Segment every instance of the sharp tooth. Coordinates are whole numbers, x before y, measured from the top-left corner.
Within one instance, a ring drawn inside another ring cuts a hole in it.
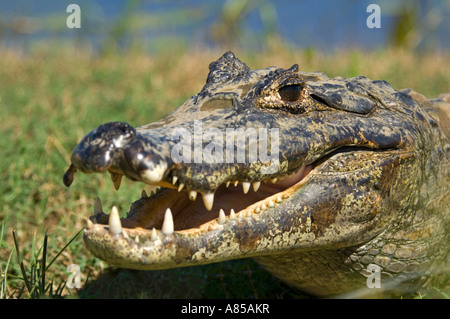
[[[157,186],[151,185],[149,189],[150,191],[150,195],[153,195],[157,193],[160,188],[161,187]]]
[[[226,216],[223,209],[220,209],[219,213],[218,222],[220,224],[224,224],[226,221]]]
[[[277,204],[278,203],[281,203],[282,201],[282,199],[279,195],[276,199]]]
[[[214,200],[214,193],[205,193],[207,194],[202,193],[203,201],[206,208],[206,209],[210,211],[212,209]]]
[[[184,184],[182,183],[180,183],[178,188],[178,192],[179,192],[184,188]]]
[[[235,187],[238,185],[239,181],[235,181],[233,182]]]
[[[269,200],[268,205],[268,207],[273,208],[275,205],[273,201],[271,200]]]
[[[156,241],[158,238],[156,231],[156,230],[154,227],[152,230],[151,239],[152,241]]]
[[[263,203],[261,206],[261,210],[263,211],[267,209],[267,206]]]
[[[93,222],[89,219],[88,218],[87,223],[86,229],[89,229],[94,226]]]
[[[116,206],[113,206],[109,217],[109,230],[111,234],[116,235],[122,233],[122,227],[121,225],[119,213]]]
[[[174,226],[172,214],[170,208],[167,208],[164,219],[162,227],[162,231],[165,235],[169,235],[173,233],[174,231]]]
[[[277,178],[275,177],[273,178],[271,178],[272,183],[276,183],[277,182]]]
[[[255,212],[256,213],[260,213],[261,211],[260,207],[256,207]]]
[[[228,188],[231,182],[232,181],[227,181],[226,184],[227,189]]]
[[[261,182],[257,181],[259,182],[253,182],[252,185],[254,192],[257,192],[260,186]]]
[[[143,189],[141,194],[141,198],[148,198],[148,195],[146,191],[144,190],[146,189]]]
[[[230,220],[234,220],[236,217],[236,215],[234,209],[231,209],[230,211],[230,215],[229,216]]]
[[[113,173],[111,173],[111,178],[113,182],[114,186],[116,190],[119,190],[121,184],[122,176],[124,175]]]
[[[242,182],[242,185],[244,194],[247,194],[249,190],[251,183],[249,182]]]
[[[140,236],[136,235],[135,240],[136,243],[139,243],[140,241],[139,237]]]
[[[197,196],[197,192],[195,191],[190,191],[189,195],[189,199],[192,201],[196,201],[195,200]]]
[[[94,213],[95,215],[100,214],[104,213],[103,212],[102,206],[101,203],[100,198],[97,197],[97,198],[94,205]]]
[[[175,185],[178,179],[178,177],[177,176],[173,176],[172,179],[172,185]]]
[[[77,171],[74,165],[72,163],[65,173],[63,177],[63,182],[66,187],[70,187],[71,183],[72,184],[74,177],[74,173]]]

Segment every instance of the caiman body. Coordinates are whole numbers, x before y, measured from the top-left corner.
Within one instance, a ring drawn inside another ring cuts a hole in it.
[[[103,213],[99,201],[84,235],[85,244],[93,254],[115,266],[136,269],[160,269],[218,262],[231,259],[252,257],[275,276],[290,285],[317,295],[331,295],[365,288],[372,269],[381,271],[381,288],[414,291],[427,285],[435,274],[441,273],[448,262],[450,211],[449,174],[449,145],[432,105],[448,107],[442,99],[429,100],[411,90],[395,91],[386,81],[372,81],[364,77],[330,79],[325,74],[299,72],[297,64],[287,70],[274,67],[252,71],[229,51],[218,60],[210,64],[210,71],[204,88],[165,119],[137,128],[118,122],[104,124],[86,135],[73,152],[71,166],[64,176],[65,185],[71,185],[76,170],[86,173],[109,171],[118,190],[122,176],[161,188],[149,197],[145,192],[131,207],[126,218],[119,219],[115,207],[109,216]]]

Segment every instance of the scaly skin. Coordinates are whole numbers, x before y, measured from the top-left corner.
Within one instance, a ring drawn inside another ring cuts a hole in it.
[[[85,243],[93,254],[115,266],[138,269],[161,269],[210,263],[231,259],[252,257],[274,275],[290,285],[317,295],[331,295],[365,288],[370,263],[381,267],[381,283],[384,290],[415,291],[427,285],[433,276],[440,273],[447,262],[450,218],[449,163],[450,145],[431,106],[448,107],[444,100],[428,100],[412,90],[396,91],[385,81],[370,81],[364,77],[330,79],[325,74],[299,72],[296,65],[287,70],[274,67],[252,71],[229,51],[211,66],[205,87],[165,119],[136,129],[125,123],[107,123],[90,132],[73,151],[71,166],[64,176],[65,185],[70,185],[77,170],[85,173],[109,171],[117,189],[123,175],[133,180],[162,187],[153,195],[144,194],[131,207],[126,218],[120,219],[115,208],[109,216],[103,213],[99,201],[84,235]],[[238,137],[265,131],[268,136],[258,135],[258,148],[245,139],[230,152],[220,142],[225,141],[227,129],[242,129]],[[248,156],[257,149],[258,158],[237,158],[242,150]],[[180,141],[188,142],[191,158],[185,148],[180,154]],[[204,133],[203,139],[197,140],[198,132]]]

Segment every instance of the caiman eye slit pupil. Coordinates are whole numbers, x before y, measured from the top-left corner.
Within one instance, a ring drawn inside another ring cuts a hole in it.
[[[301,89],[302,89],[300,85],[290,85],[282,87],[278,91],[278,92],[282,100],[292,102],[298,100],[300,97]]]

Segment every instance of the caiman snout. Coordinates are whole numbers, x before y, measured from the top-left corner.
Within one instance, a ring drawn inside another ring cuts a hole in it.
[[[95,172],[102,172],[109,169],[113,163],[113,159],[117,156],[116,152],[122,148],[136,136],[136,130],[129,124],[121,122],[111,122],[102,125],[95,129],[85,136],[75,149],[72,156],[72,162],[77,168],[86,173]]]
[[[72,164],[64,175],[64,184],[68,186],[73,182],[73,173],[78,169],[85,173],[98,172],[109,170],[120,149],[136,136],[136,131],[132,126],[127,123],[121,122],[110,122],[104,124],[93,130],[83,138],[81,142],[77,146],[74,151],[71,158]],[[112,180],[117,189],[120,184],[121,176],[112,172]]]
[[[123,175],[127,175],[131,180],[139,180],[149,183],[161,181],[169,160],[167,155],[158,148],[166,138],[165,136],[156,134],[144,138],[130,124],[122,122],[110,122],[99,126],[84,137],[74,150],[71,158],[72,164],[66,172],[63,179],[65,185],[69,187],[73,180],[73,175],[78,169],[84,173],[102,172],[107,171],[111,174],[111,178],[114,183],[115,188],[119,189]]]

